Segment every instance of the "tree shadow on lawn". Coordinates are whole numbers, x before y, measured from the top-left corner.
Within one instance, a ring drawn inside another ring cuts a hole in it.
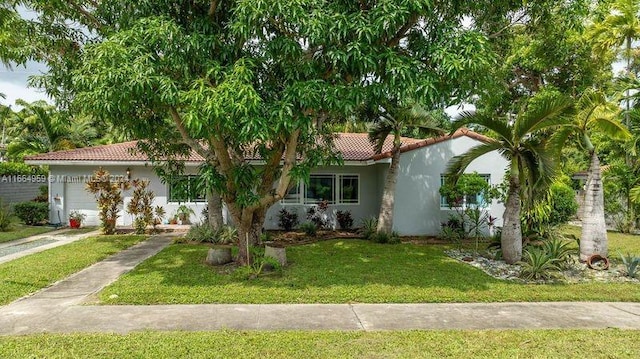
[[[262,303],[295,302],[433,302],[435,297],[440,297],[442,301],[450,301],[453,293],[472,291],[482,292],[489,290],[491,285],[501,282],[472,267],[460,263],[444,254],[441,246],[408,244],[386,245],[355,239],[325,241],[301,246],[287,247],[288,266],[284,270],[282,275],[273,274],[248,280],[233,274],[220,273],[222,267],[211,267],[204,263],[208,247],[204,245],[171,245],[154,257],[146,261],[106,290],[101,297],[107,302],[134,303],[148,297],[151,302],[168,302],[183,303],[188,302],[219,303],[242,302]],[[120,299],[112,301],[105,299],[116,293]],[[172,300],[152,298],[156,296],[172,296]],[[189,295],[202,297],[197,299],[188,299]]]

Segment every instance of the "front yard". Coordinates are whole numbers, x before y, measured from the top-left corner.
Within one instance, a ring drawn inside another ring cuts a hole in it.
[[[11,261],[0,265],[0,305],[6,304],[21,297],[45,287],[111,255],[131,246],[145,239],[145,236],[100,236],[88,238]]]
[[[281,275],[274,274],[256,279],[246,280],[203,264],[208,246],[178,244],[172,245],[140,265],[101,293],[100,298],[104,304],[235,303],[350,303],[483,302],[544,301],[640,301],[640,288],[638,283],[606,283],[594,282],[574,284],[522,284],[495,279],[478,270],[448,257],[443,252],[449,246],[411,244],[383,245],[355,239],[342,239],[286,248],[290,264]],[[613,235],[610,242],[612,256],[617,256],[616,251],[640,253],[637,237]]]
[[[41,234],[55,230],[55,227],[45,226],[29,226],[15,222],[17,223],[12,223],[10,229],[5,232],[0,232],[0,243],[7,242],[28,237],[36,235]]]

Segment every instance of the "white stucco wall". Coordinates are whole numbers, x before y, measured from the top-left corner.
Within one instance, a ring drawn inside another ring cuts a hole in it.
[[[313,170],[312,174],[339,174],[359,175],[359,204],[330,204],[328,210],[335,220],[335,212],[339,210],[346,211],[350,211],[354,222],[354,228],[360,227],[362,220],[373,216],[377,217],[381,199],[381,183],[379,180],[382,164],[375,164],[366,166],[350,166],[346,165],[341,167],[321,167]],[[296,204],[282,204],[278,202],[270,208],[267,212],[265,220],[265,229],[272,230],[278,230],[279,212],[282,208],[286,208],[290,212],[294,212],[298,214],[299,223],[307,222],[306,215],[308,208],[314,205]]]
[[[96,202],[93,195],[85,190],[85,180],[99,167],[95,166],[59,165],[50,165],[50,171],[49,198],[51,206],[50,217],[50,222],[68,224],[68,215],[70,211],[76,210],[87,215],[84,225],[96,226],[100,224]],[[155,193],[154,206],[158,205],[163,206],[168,217],[173,216],[181,203],[167,202],[168,186],[162,183],[151,167],[139,166],[103,166],[111,175],[125,176],[127,167],[131,169],[132,179],[141,179],[145,178],[151,180],[150,189]],[[202,211],[206,206],[206,202],[197,202],[193,203],[184,203],[195,211],[195,216],[191,216],[191,222],[200,221]],[[127,226],[132,224],[134,217],[122,209],[117,222],[118,226]],[[131,198],[132,189],[124,192],[124,209]],[[187,167],[186,174],[195,174],[198,169]]]
[[[450,214],[449,210],[440,208],[440,197],[439,190],[441,182],[440,175],[446,173],[447,164],[454,156],[462,154],[482,142],[463,136],[408,152],[402,153],[396,190],[394,212],[394,230],[403,235],[438,235],[441,230],[441,223],[446,222]],[[492,185],[501,183],[508,164],[496,151],[480,157],[467,168],[466,172],[471,173],[475,171],[481,174],[489,174]],[[490,215],[498,217],[497,226],[502,226],[503,204],[494,200],[489,209]]]

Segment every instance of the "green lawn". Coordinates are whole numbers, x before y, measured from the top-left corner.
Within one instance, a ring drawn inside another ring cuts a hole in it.
[[[0,243],[11,241],[45,233],[51,231],[55,229],[54,227],[44,226],[29,226],[22,224],[17,223],[13,223],[11,226],[9,231],[4,232],[0,232]]]
[[[118,252],[146,238],[145,236],[136,236],[126,235],[124,236],[101,236],[88,238],[75,242],[14,260],[0,265],[0,305],[6,304],[16,299],[45,287],[113,254]]]
[[[287,254],[290,264],[281,276],[274,275],[251,280],[243,280],[231,275],[217,273],[215,269],[203,264],[208,247],[201,245],[174,244],[149,259],[100,293],[100,299],[107,304],[218,303],[350,303],[475,302],[547,301],[640,301],[640,291],[637,283],[598,283],[527,285],[494,279],[478,269],[460,263],[443,254],[444,246],[404,244],[398,245],[382,245],[354,239],[343,239],[287,248]]]
[[[171,332],[137,332],[126,335],[104,334],[41,335],[8,337],[0,337],[0,357],[11,358],[93,358],[97,357],[120,358],[392,358],[441,357],[462,358],[466,357],[501,358],[635,358],[640,357],[639,331],[610,330],[465,331],[378,331],[374,332],[352,331],[347,332],[327,331],[265,331]]]
[[[623,254],[630,253],[640,256],[640,235],[633,235],[614,232],[608,232],[609,257],[615,259],[619,259],[618,251],[622,252]],[[563,232],[580,237],[581,230],[579,227],[571,226],[563,226]]]

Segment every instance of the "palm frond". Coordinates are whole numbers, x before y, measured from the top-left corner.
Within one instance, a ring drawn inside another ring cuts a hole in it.
[[[454,157],[447,166],[447,176],[454,178],[459,177],[472,162],[482,156],[493,151],[500,150],[504,147],[499,141],[493,140],[474,147],[465,153]],[[503,152],[500,152],[503,156],[507,155]]]
[[[627,128],[620,122],[613,118],[599,117],[591,120],[590,123],[590,127],[594,127],[604,134],[613,139],[622,140],[626,140],[631,138],[631,134]]]
[[[384,120],[380,120],[373,125],[370,129],[368,135],[370,143],[374,146],[375,153],[381,153],[385,142],[388,136],[393,132],[394,128],[393,124],[388,121]]]
[[[517,138],[523,138],[528,134],[536,131],[555,126],[562,126],[570,123],[569,117],[573,106],[573,101],[569,96],[559,95],[561,96],[547,97],[539,101],[534,102],[530,101],[530,105],[525,112],[518,116],[514,125],[514,136]]]
[[[493,132],[500,138],[500,140],[511,144],[513,143],[511,134],[513,134],[508,123],[504,120],[495,117],[491,117],[484,114],[479,113],[463,112],[460,118],[452,123],[452,128],[451,133],[452,133],[461,128],[473,124]]]

